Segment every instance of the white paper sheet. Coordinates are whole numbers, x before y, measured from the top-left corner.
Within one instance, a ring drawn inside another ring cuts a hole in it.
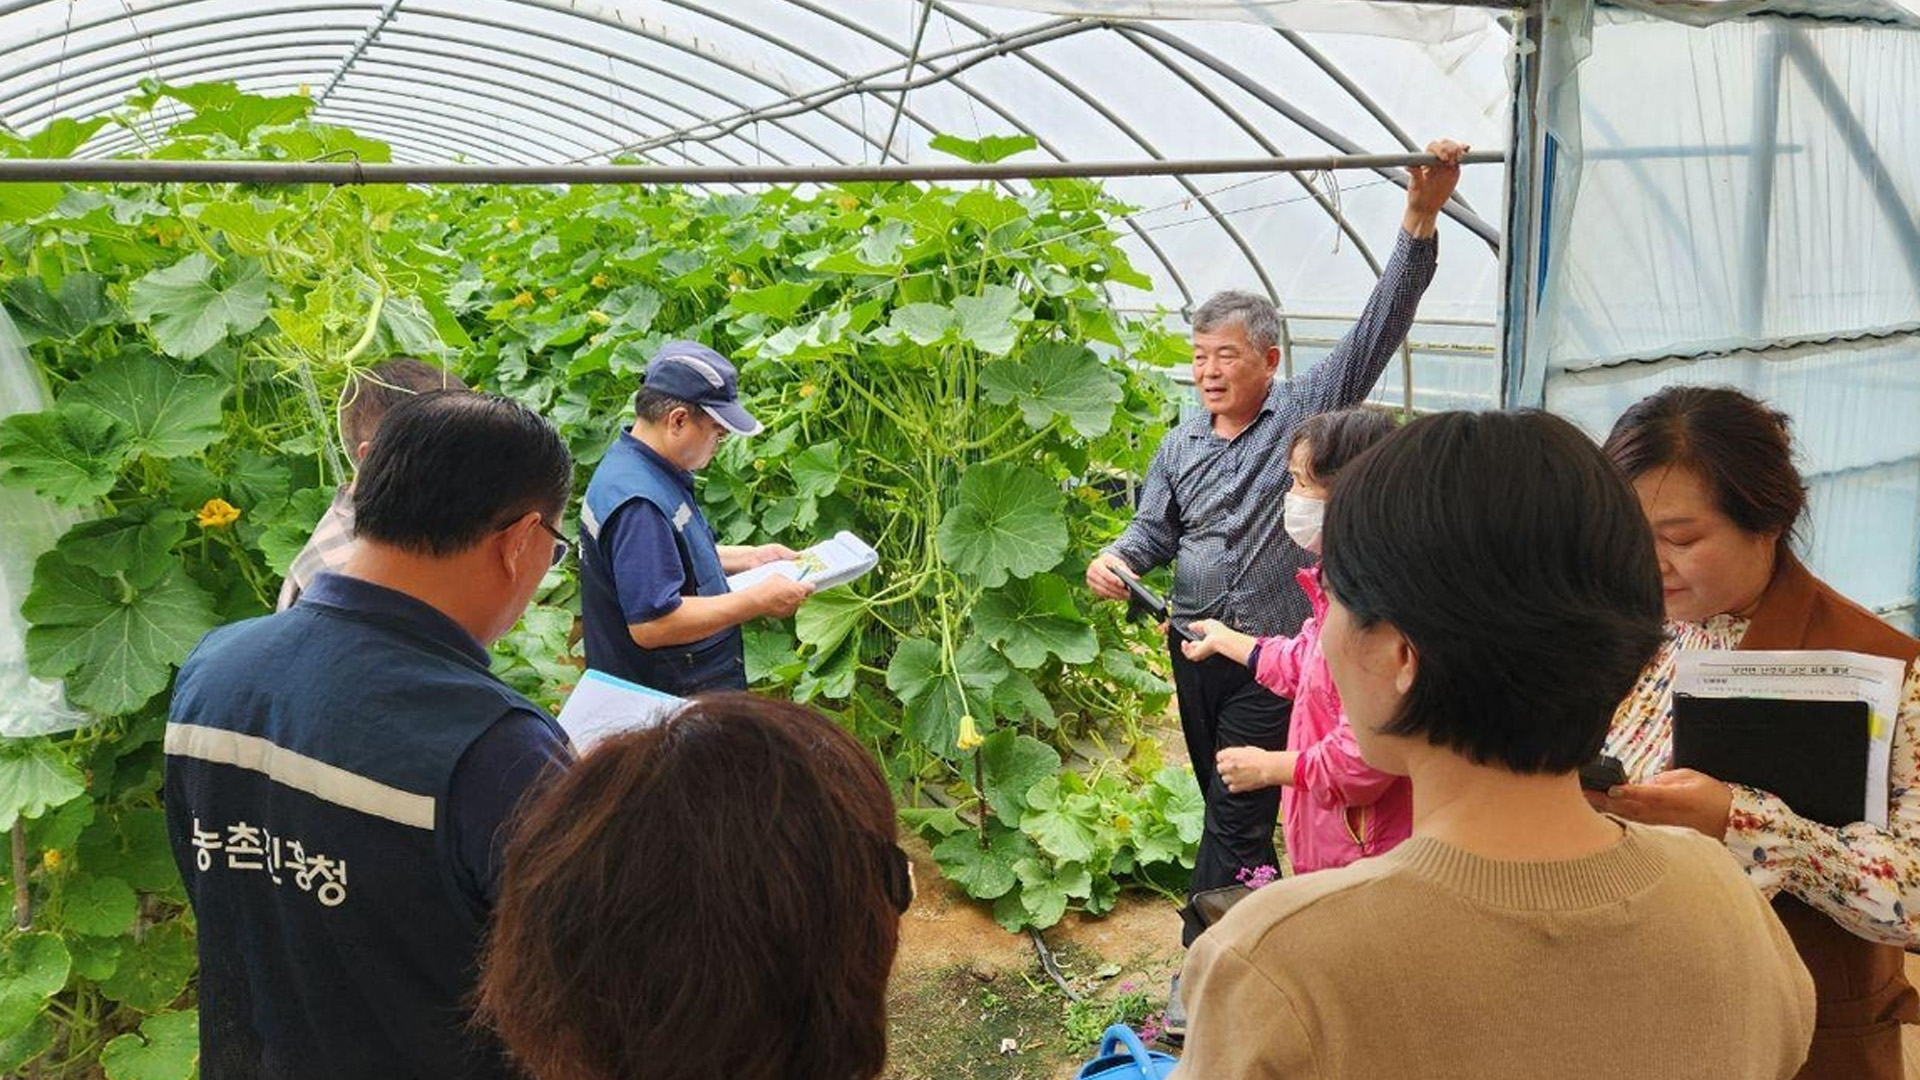
[[[772,576],[780,576],[815,585],[819,589],[831,588],[856,579],[878,565],[879,555],[873,548],[851,532],[841,532],[801,552],[799,559],[782,559],[729,576],[728,584],[731,591],[740,591]]]
[[[573,743],[576,753],[584,754],[602,739],[624,731],[651,726],[660,722],[684,703],[685,699],[660,692],[596,670],[587,670],[565,703],[556,719]]]
[[[1864,701],[1870,709],[1867,785],[1863,820],[1884,828],[1887,824],[1891,741],[1906,665],[1892,659],[1838,650],[1682,650],[1676,657],[1674,695],[1710,698],[1764,698],[1780,700]]]

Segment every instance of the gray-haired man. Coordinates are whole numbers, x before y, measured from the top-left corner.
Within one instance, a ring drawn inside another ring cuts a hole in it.
[[[1183,624],[1208,617],[1260,636],[1298,633],[1309,608],[1293,577],[1312,559],[1288,538],[1282,522],[1282,495],[1289,486],[1287,449],[1294,427],[1311,415],[1362,402],[1404,338],[1437,264],[1437,216],[1456,186],[1463,145],[1442,140],[1427,147],[1447,164],[1413,169],[1402,227],[1394,252],[1355,327],[1320,364],[1292,379],[1275,380],[1280,361],[1278,314],[1266,298],[1238,292],[1218,293],[1193,316],[1193,374],[1202,411],[1167,434],[1149,467],[1134,521],[1087,569],[1087,584],[1098,596],[1123,600],[1128,594],[1113,568],[1139,573],[1174,563],[1173,618]],[[1205,827],[1189,889],[1193,892],[1234,884],[1241,870],[1278,863],[1272,837],[1280,804],[1277,788],[1231,793],[1215,771],[1216,752],[1231,746],[1285,747],[1290,704],[1256,684],[1249,669],[1217,655],[1198,663],[1185,659],[1174,640],[1170,648],[1183,731],[1207,808]],[[1189,945],[1202,928],[1189,909],[1184,939]]]

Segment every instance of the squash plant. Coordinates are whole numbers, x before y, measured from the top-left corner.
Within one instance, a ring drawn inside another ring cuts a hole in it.
[[[52,408],[0,421],[0,481],[90,514],[39,561],[27,603],[29,665],[101,720],[77,733],[0,741],[0,829],[21,826],[26,872],[3,877],[31,903],[30,927],[0,936],[0,1070],[150,1080],[194,1073],[193,927],[166,843],[159,799],[162,731],[172,671],[208,628],[270,610],[283,571],[345,476],[330,407],[351,371],[398,352],[439,358],[477,385],[524,399],[554,421],[579,457],[581,483],[629,410],[640,370],[661,341],[697,337],[738,358],[763,436],[731,441],[704,475],[702,499],[727,538],[804,541],[846,527],[874,542],[884,561],[875,574],[811,600],[791,624],[752,627],[748,666],[757,686],[815,703],[842,718],[884,762],[947,871],[1010,927],[1051,925],[1070,905],[1105,911],[1126,881],[1166,891],[1191,863],[1201,803],[1185,770],[1163,768],[1139,721],[1168,703],[1152,635],[1084,594],[1078,570],[1124,520],[1127,477],[1139,473],[1173,410],[1158,368],[1184,355],[1178,338],[1110,307],[1103,286],[1140,280],[1114,242],[1117,206],[1092,183],[1046,180],[1020,192],[872,185],[705,196],[678,189],[0,185],[0,299],[53,392]],[[388,160],[384,144],[310,119],[308,99],[148,84],[113,119],[56,123],[28,138],[0,135],[0,154],[66,157],[108,122],[163,134],[144,151],[157,157]],[[502,675],[546,703],[558,702],[578,673],[572,569],[563,566],[518,629],[496,648]],[[1125,753],[1081,773],[1063,768],[1062,750],[1092,745]],[[1020,139],[941,142],[976,161],[1025,147]]]

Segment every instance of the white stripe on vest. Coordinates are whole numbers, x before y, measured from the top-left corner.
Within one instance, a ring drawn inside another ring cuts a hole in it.
[[[407,826],[432,830],[435,817],[435,798],[399,789],[276,745],[260,737],[202,725],[168,723],[163,747],[167,754],[238,767],[266,775],[274,781],[328,802]]]

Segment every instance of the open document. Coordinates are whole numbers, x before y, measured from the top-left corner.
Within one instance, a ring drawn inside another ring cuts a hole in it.
[[[683,704],[686,700],[595,670],[587,670],[561,708],[557,721],[572,742],[576,753],[585,754],[594,744],[611,735],[657,724]]]
[[[1883,827],[1887,825],[1890,746],[1906,666],[1897,660],[1844,651],[1786,651],[1684,650],[1677,655],[1675,680],[1676,764],[1680,764],[1679,743],[1683,699],[1743,699],[1754,702],[1801,702],[1854,703],[1865,706],[1865,787],[1859,819]],[[1818,737],[1803,729],[1789,738],[1808,740]],[[1802,742],[1802,751],[1813,752],[1811,743]],[[1738,776],[1718,778],[1742,783]],[[1845,738],[1836,728],[1835,739]]]
[[[842,531],[832,537],[802,551],[796,558],[779,560],[729,576],[728,584],[731,591],[739,591],[773,576],[783,576],[824,590],[855,580],[878,565],[879,554],[868,544],[850,532]]]

